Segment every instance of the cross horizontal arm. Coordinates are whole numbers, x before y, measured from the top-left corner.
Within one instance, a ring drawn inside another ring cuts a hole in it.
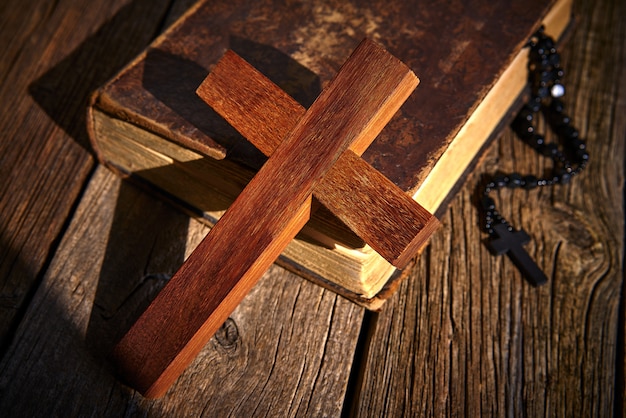
[[[364,42],[351,55],[333,81],[321,94],[197,248],[114,349],[114,356],[122,376],[147,397],[161,396],[197,354],[236,306],[299,230],[308,217],[312,190],[350,145],[370,143],[417,85],[416,77],[406,66],[375,44]]]
[[[353,145],[348,152],[344,153],[312,193],[317,199],[384,258],[398,268],[404,267],[437,228],[439,222],[436,218],[393,183],[358,156],[365,151],[366,147]],[[237,130],[267,156],[271,156],[286,135],[305,113],[306,109],[234,52],[228,50],[197,90],[198,95]]]

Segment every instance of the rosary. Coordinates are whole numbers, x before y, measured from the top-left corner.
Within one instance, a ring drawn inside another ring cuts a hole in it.
[[[496,255],[507,254],[524,276],[532,285],[537,286],[547,282],[547,277],[521,246],[531,240],[524,230],[517,231],[496,211],[494,199],[489,196],[492,191],[504,188],[521,188],[529,190],[539,187],[567,184],[572,178],[583,170],[589,159],[585,142],[580,138],[577,129],[570,124],[571,120],[564,112],[563,102],[559,99],[565,94],[565,89],[561,81],[564,75],[553,39],[545,35],[542,28],[527,42],[530,48],[528,69],[531,94],[529,102],[523,107],[511,125],[517,136],[539,153],[553,160],[552,175],[542,178],[531,175],[522,176],[518,173],[499,174],[487,181],[482,192],[481,201],[483,229],[489,234],[488,248]],[[546,143],[544,136],[536,132],[533,123],[541,110],[546,123],[557,135],[561,148],[558,143]]]

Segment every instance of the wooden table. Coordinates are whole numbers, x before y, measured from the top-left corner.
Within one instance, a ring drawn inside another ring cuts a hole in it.
[[[589,168],[569,185],[537,191],[503,191],[499,198],[502,214],[534,237],[530,250],[550,278],[549,285],[536,289],[525,283],[507,258],[493,258],[482,244],[475,198],[480,175],[498,170],[538,173],[550,166],[507,131],[494,143],[442,219],[443,225],[396,294],[380,313],[371,313],[274,265],[167,395],[156,401],[146,400],[115,380],[105,357],[131,317],[141,311],[207,231],[203,225],[118,178],[95,162],[85,129],[85,109],[89,94],[129,61],[191,4],[191,0],[46,1],[4,0],[0,6],[0,107],[0,411],[2,416],[341,416],[457,415],[478,416],[607,416],[624,413],[625,362],[623,292],[624,212],[623,197],[626,126],[626,2],[575,0],[578,25],[562,55],[568,71],[566,106],[587,141],[592,158]]]

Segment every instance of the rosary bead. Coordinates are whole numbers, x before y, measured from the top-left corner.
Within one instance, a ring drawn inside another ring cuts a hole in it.
[[[531,125],[531,120],[520,118],[518,118],[513,121],[512,127],[516,134],[523,138],[526,138],[534,134],[534,128],[532,124]]]
[[[549,57],[549,61],[552,66],[558,67],[560,64],[560,56],[558,53],[554,53],[554,51]]]
[[[552,80],[552,72],[550,71],[540,71],[542,72],[537,72],[534,77],[534,79],[535,83],[539,84],[540,83],[547,83],[547,82]]]
[[[485,196],[483,196],[481,204],[482,202],[483,209],[492,213],[491,210],[492,212],[495,208],[495,202],[492,198]]]
[[[532,99],[529,101],[528,106],[531,110],[534,113],[538,113],[541,108],[542,98],[535,95],[534,95]]]
[[[534,118],[534,113],[530,107],[526,106],[524,106],[517,115],[516,120],[530,122],[532,122]]]
[[[522,138],[522,139],[527,140],[535,136],[535,130],[534,126],[530,125],[523,127],[523,131],[520,127],[520,130],[515,133]]]
[[[550,109],[555,112],[560,113],[562,113],[564,109],[564,105],[562,101],[557,99],[553,99],[550,104]]]
[[[568,124],[566,125],[562,125],[557,127],[557,132],[559,136],[568,140],[572,140],[578,138],[579,134],[578,130],[574,127]]]
[[[533,135],[531,138],[527,139],[528,144],[534,148],[537,149],[543,146],[545,142],[545,140],[543,136],[539,135]]]
[[[556,125],[569,125],[571,121],[571,118],[567,115],[563,113],[560,113],[560,117],[559,118],[554,121],[556,121]]]
[[[536,176],[530,175],[525,175],[523,179],[523,185],[524,189],[529,190],[536,188],[538,184],[538,180]]]
[[[563,153],[559,150],[558,150],[556,155],[552,158],[556,161],[557,161],[563,165],[567,168],[569,165],[569,163],[567,159]]]
[[[567,138],[568,140],[569,146],[574,150],[584,150],[586,149],[586,145],[584,141],[578,138]]]
[[[531,57],[529,63],[529,69],[534,73],[537,67],[544,68],[549,65],[548,57],[544,50],[541,46],[531,51]],[[533,67],[534,64],[534,69]]]
[[[545,116],[546,116],[546,120],[551,127],[557,131],[560,129],[564,129],[565,126],[570,124],[571,121],[569,116],[564,113],[559,113],[547,112]]]
[[[508,182],[508,178],[506,176],[500,175],[498,175],[494,177],[494,180],[493,180],[497,187],[498,188],[502,188],[506,186]]]
[[[558,83],[556,83],[551,87],[550,91],[550,95],[554,98],[562,97],[565,93],[565,89],[564,86]]]
[[[571,176],[568,172],[562,169],[556,169],[553,178],[553,183],[557,183],[566,184],[570,182]]]
[[[586,162],[589,160],[589,156],[588,152],[584,149],[580,149],[576,151],[576,156],[580,162]]]
[[[517,188],[521,186],[522,184],[522,178],[520,174],[518,173],[513,173],[509,175],[509,178],[508,187],[513,188]]]
[[[557,145],[553,143],[548,143],[550,144],[545,144],[545,145],[542,150],[543,155],[550,157],[554,156],[558,153],[558,149]]]
[[[531,51],[532,55],[534,55],[540,57],[545,56],[545,48],[542,41],[540,39],[540,41],[536,43],[535,48]],[[536,58],[535,60],[531,60],[533,61],[537,61]]]
[[[546,87],[539,87],[537,90],[537,95],[542,98],[545,98],[549,96],[550,92],[548,88]]]
[[[552,53],[556,53],[554,41],[550,37],[544,36],[543,38],[542,36],[543,45],[546,50],[551,52]]]

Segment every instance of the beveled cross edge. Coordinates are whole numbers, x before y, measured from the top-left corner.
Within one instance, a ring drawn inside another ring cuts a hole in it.
[[[162,396],[199,352],[289,242],[309,219],[313,190],[348,149],[365,150],[418,84],[418,80],[407,67],[372,41],[364,40],[342,67],[335,78],[291,130],[257,174],[121,340],[114,348],[113,355],[120,377],[147,397]],[[263,223],[251,213],[265,208]],[[279,192],[271,195],[276,187]]]

